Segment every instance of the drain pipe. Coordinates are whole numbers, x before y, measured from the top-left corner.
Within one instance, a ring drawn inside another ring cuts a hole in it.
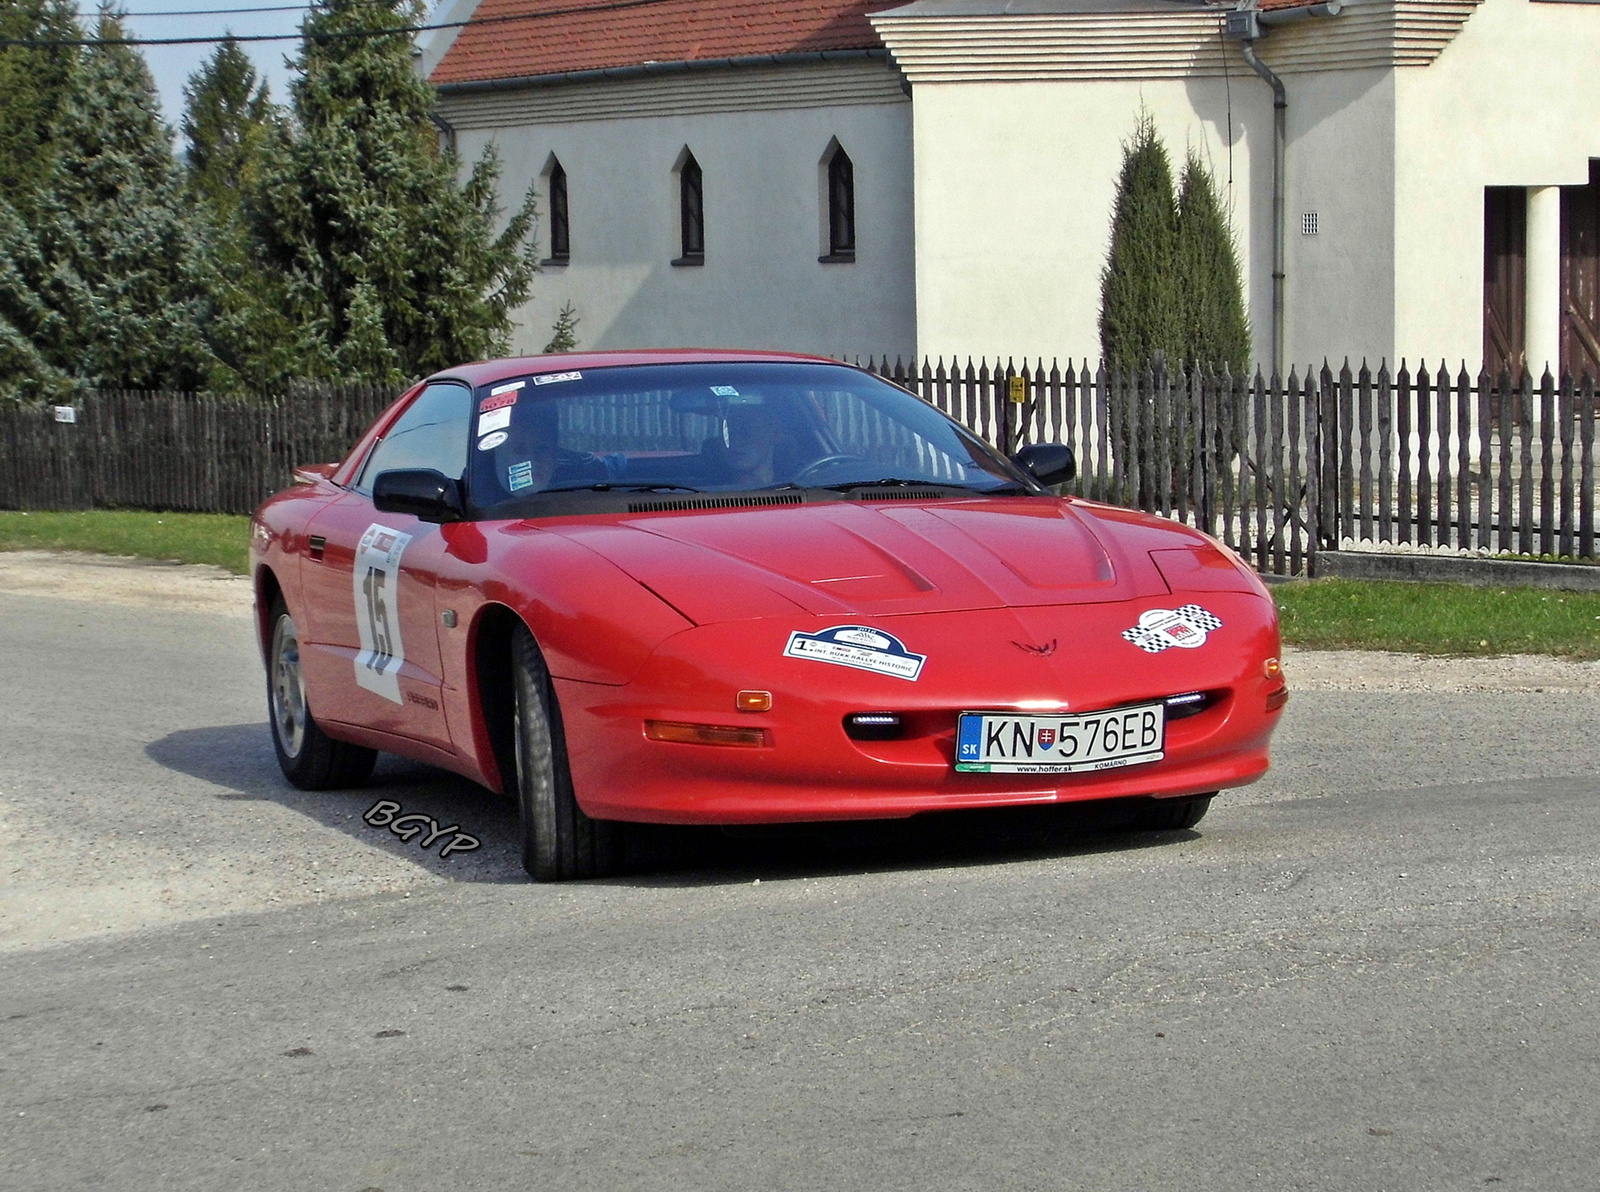
[[[1226,16],[1224,38],[1238,42],[1243,59],[1272,89],[1274,100],[1272,324],[1272,366],[1278,378],[1284,377],[1286,326],[1285,312],[1287,223],[1285,208],[1287,138],[1286,129],[1288,102],[1285,88],[1280,78],[1256,56],[1254,44],[1267,28],[1312,17],[1335,16],[1342,10],[1339,0],[1264,13],[1250,7],[1231,11]]]
[[[1285,276],[1287,223],[1285,209],[1286,145],[1286,121],[1288,105],[1285,88],[1280,78],[1255,55],[1253,40],[1240,42],[1241,53],[1248,65],[1273,89],[1274,104],[1273,199],[1272,334],[1272,360],[1275,377],[1284,377],[1285,345]]]

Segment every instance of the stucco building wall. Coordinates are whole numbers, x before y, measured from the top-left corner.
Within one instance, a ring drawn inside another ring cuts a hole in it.
[[[910,104],[894,83],[895,100],[744,111],[710,111],[517,122],[515,93],[489,99],[445,96],[444,117],[458,121],[455,139],[465,164],[494,142],[503,163],[501,193],[508,208],[533,183],[540,193],[540,254],[548,254],[548,187],[543,175],[553,153],[567,174],[570,217],[570,264],[546,267],[534,282],[530,300],[516,312],[515,351],[540,351],[563,303],[571,300],[581,319],[577,334],[584,349],[684,346],[767,348],[835,355],[913,353],[916,343],[912,217]],[[835,137],[853,161],[857,247],[855,263],[822,264],[817,259],[826,250],[820,171],[824,154]],[[675,166],[687,146],[704,172],[705,265],[673,266],[680,253],[679,195]],[[629,82],[603,83],[587,104],[579,83],[562,89],[561,103],[568,111],[598,110]],[[716,82],[701,75],[692,84],[715,92]],[[874,63],[870,69],[888,76],[889,67]]]

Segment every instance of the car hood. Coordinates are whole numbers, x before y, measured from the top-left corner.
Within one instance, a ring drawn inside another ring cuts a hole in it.
[[[660,513],[544,526],[598,552],[697,624],[801,612],[834,618],[1117,601],[1168,592],[1148,550],[1153,547],[1192,545],[1184,535],[1154,529],[1160,522],[1123,528],[1096,515],[1094,507],[1066,500],[1011,498],[929,502],[835,502],[788,507]]]

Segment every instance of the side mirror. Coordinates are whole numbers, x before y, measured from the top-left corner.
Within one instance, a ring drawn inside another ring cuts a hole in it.
[[[1042,484],[1047,486],[1064,483],[1073,479],[1076,473],[1075,457],[1070,447],[1057,443],[1035,443],[1024,447],[1012,457],[1015,462]]]
[[[372,498],[376,511],[414,515],[423,522],[440,523],[461,521],[465,513],[459,483],[434,470],[422,469],[400,469],[381,472],[374,480]]]

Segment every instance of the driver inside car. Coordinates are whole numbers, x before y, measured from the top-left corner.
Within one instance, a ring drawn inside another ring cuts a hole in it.
[[[765,488],[775,483],[775,456],[782,431],[778,418],[768,405],[752,403],[731,406],[726,412],[727,447],[726,458],[731,471],[731,483],[738,488]]]

